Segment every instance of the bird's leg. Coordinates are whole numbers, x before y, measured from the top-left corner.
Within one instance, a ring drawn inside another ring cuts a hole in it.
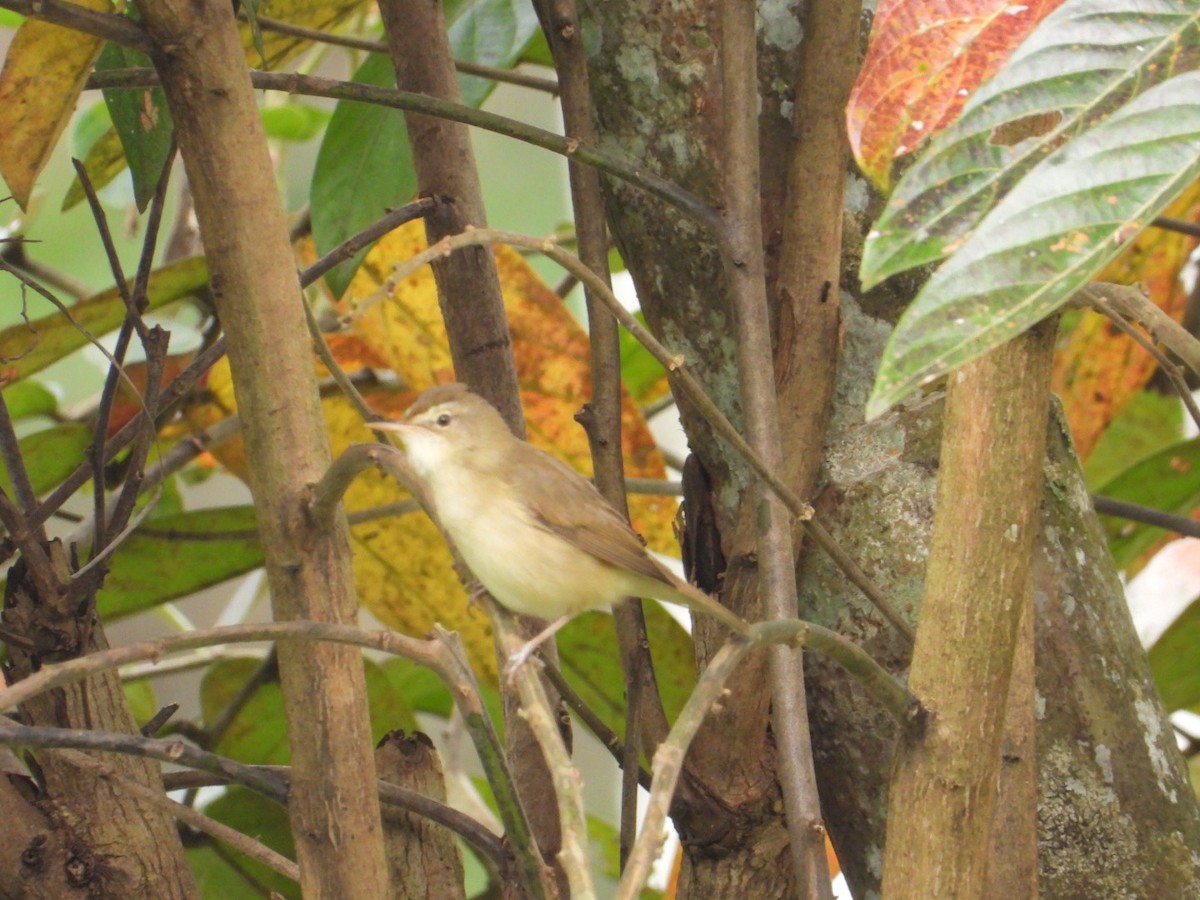
[[[511,681],[519,667],[528,661],[536,649],[566,624],[571,619],[571,615],[565,615],[552,622],[544,629],[527,642],[509,658],[502,673],[505,678]]]
[[[468,591],[467,611],[473,612],[478,608],[483,597],[487,594],[487,590],[479,580],[473,580],[467,585]]]

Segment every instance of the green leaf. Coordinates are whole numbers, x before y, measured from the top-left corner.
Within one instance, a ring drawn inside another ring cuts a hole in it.
[[[260,686],[240,709],[219,741],[216,752],[249,764],[287,764],[290,758],[281,688],[277,680],[270,680]],[[418,728],[410,706],[378,665],[364,659],[366,682],[373,741],[377,741],[390,731],[400,728],[412,733]],[[209,667],[201,684],[201,704],[206,725],[217,721],[241,691],[246,682],[259,668],[261,661],[253,658],[239,658],[219,662]]]
[[[84,425],[75,423],[56,426],[33,433],[19,440],[18,447],[34,492],[38,494],[44,493],[63,481],[79,464],[92,438],[92,431]],[[13,496],[13,486],[6,466],[0,461],[0,486],[9,496]]]
[[[310,192],[312,231],[318,254],[324,254],[383,215],[389,209],[409,202],[418,188],[403,114],[398,111],[366,104],[341,101],[337,105],[326,130],[316,162]],[[353,82],[388,87],[394,86],[394,72],[390,59],[383,55],[371,54],[355,74]],[[331,292],[340,298],[370,248],[365,248],[351,259],[342,263],[325,276]]]
[[[218,753],[248,764],[269,765],[287,765],[290,759],[281,687],[276,676],[262,683],[242,705],[220,738],[214,750]],[[200,698],[204,724],[210,726],[221,718],[249,680],[260,668],[262,660],[250,657],[221,660],[207,669],[201,683]]]
[[[261,109],[261,117],[267,137],[294,142],[305,142],[319,135],[332,115],[328,111],[305,103],[294,102],[281,106]]]
[[[131,173],[137,208],[143,213],[154,195],[172,146],[173,138],[173,124],[162,88],[104,90],[104,97]],[[133,67],[148,67],[152,63],[144,53],[107,42],[96,63],[97,71]]]
[[[1110,480],[1133,461],[1139,460],[1162,448],[1179,442],[1183,436],[1183,408],[1175,395],[1165,395],[1153,390],[1143,389],[1130,400],[1103,433],[1086,462],[1084,471],[1087,485],[1092,490]]]
[[[550,68],[554,68],[554,60],[543,32],[539,29],[530,40],[522,52],[519,61],[532,63]]]
[[[645,403],[647,398],[662,382],[666,375],[664,367],[641,343],[624,329],[620,329],[619,337],[622,382],[634,400],[640,404]],[[645,325],[644,315],[640,311],[634,314],[640,324]]]
[[[163,516],[153,516],[128,538],[112,558],[110,572],[97,596],[97,606],[100,616],[107,621],[134,613],[250,572],[263,565],[263,554],[256,535],[253,506],[203,509]]]
[[[866,288],[893,274],[938,260],[950,253],[1024,175],[1064,141],[1108,118],[1124,103],[1173,76],[1196,68],[1200,61],[1200,5],[1193,0],[1143,0],[1133,9],[1126,0],[1069,0],[1043,21],[1011,57],[1006,67],[969,98],[958,121],[936,136],[916,164],[906,173],[866,242],[861,275]]]
[[[53,415],[57,408],[57,398],[44,386],[32,380],[24,380],[3,387],[3,399],[10,416],[14,421],[29,417]]]
[[[1179,709],[1191,708],[1200,704],[1200,653],[1196,652],[1200,644],[1200,597],[1191,603],[1157,640],[1148,652],[1151,669],[1165,708],[1169,712]]]
[[[269,893],[296,900],[300,898],[299,886],[265,866],[226,846],[221,846],[219,851],[210,845],[187,850],[189,866],[195,876],[200,896],[210,898],[264,897]],[[207,816],[257,840],[289,859],[296,858],[286,809],[241,786],[230,786],[225,793],[205,806],[201,811]]]
[[[25,378],[79,349],[90,341],[82,328],[95,338],[117,328],[126,314],[126,308],[115,286],[69,307],[70,319],[58,311],[29,323],[20,323],[0,331],[0,356],[10,360],[5,366],[13,378]],[[174,301],[200,293],[207,286],[208,276],[206,261],[200,256],[170,264],[152,273],[148,287],[149,310],[154,310]]]
[[[261,29],[258,19],[259,7],[263,0],[242,0],[241,6],[245,13],[250,30],[253,44],[262,64],[262,69],[270,68],[267,58]]]
[[[580,696],[615,733],[623,736],[625,724],[624,682],[612,616],[602,613],[588,613],[573,620],[559,632],[557,639],[563,673]],[[674,618],[655,602],[643,603],[658,684],[668,718],[673,720],[686,702],[696,680],[692,640]]]
[[[124,694],[134,720],[140,726],[145,725],[159,710],[152,684],[149,679],[137,679],[139,680],[121,682]]]
[[[534,35],[540,33],[539,22],[531,4],[514,0],[473,0],[460,5],[448,28],[452,52],[456,59],[503,68],[513,66]],[[495,81],[477,76],[459,75],[459,81],[464,104],[477,108],[495,88]]]
[[[395,657],[382,663],[380,668],[396,692],[403,697],[414,712],[428,713],[444,718],[449,718],[453,707],[453,699],[446,684],[431,670],[403,657]]]
[[[1200,505],[1200,439],[1193,439],[1167,447],[1132,465],[1095,491],[1101,495],[1143,505],[1187,517]],[[1101,519],[1108,535],[1110,550],[1119,569],[1126,569],[1168,533],[1163,529],[1103,515]]]
[[[128,166],[119,136],[114,126],[106,132],[92,144],[83,160],[83,164],[93,187],[97,191],[110,183]],[[82,183],[75,175],[62,204],[61,211],[67,211],[87,198]]]
[[[77,158],[83,159],[101,138],[112,129],[112,120],[106,103],[101,99],[79,112],[75,118],[72,135],[72,154]]]
[[[1053,313],[1121,251],[1124,246],[1200,174],[1200,72],[1190,72],[1150,89],[1085,133],[1048,156],[1014,187],[928,282],[900,320],[887,345],[867,411],[868,418],[877,416],[925,383],[985,353]]]

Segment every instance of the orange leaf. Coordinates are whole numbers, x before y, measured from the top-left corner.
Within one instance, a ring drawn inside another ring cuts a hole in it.
[[[109,437],[113,436],[126,424],[138,415],[144,407],[142,399],[145,393],[147,378],[147,367],[145,361],[126,364],[123,368],[125,377],[118,381],[115,398],[110,411],[107,432]],[[164,361],[162,383],[167,384],[183,371],[196,355],[191,352],[169,357]]]
[[[74,110],[81,88],[103,44],[102,39],[31,18],[21,24],[9,48],[0,79],[0,172],[21,208],[27,210],[35,180],[47,161]],[[103,12],[111,10],[110,0],[77,0],[85,8]]]
[[[1053,374],[1053,389],[1063,401],[1079,457],[1085,461],[1102,434],[1127,402],[1149,381],[1157,365],[1151,356],[1103,316],[1087,310],[1079,315],[1071,329],[1060,336]],[[1182,315],[1187,296],[1178,275],[1197,242],[1194,238],[1164,229],[1147,228],[1096,279],[1128,285],[1141,284],[1153,302],[1177,320]],[[1164,216],[1191,221],[1200,221],[1200,182],[1194,183],[1164,212]]]
[[[860,169],[882,187],[888,187],[892,160],[915,149],[921,142],[954,121],[971,93],[1001,68],[1016,47],[1063,0],[1031,0],[1019,5],[1005,0],[879,0],[867,54],[850,97],[847,112],[848,135]]]

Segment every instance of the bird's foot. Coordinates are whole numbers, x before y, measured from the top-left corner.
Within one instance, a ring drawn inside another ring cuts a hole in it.
[[[538,664],[542,665],[540,658],[533,656],[540,642],[536,639],[526,643],[517,651],[509,657],[502,671],[502,677],[510,686],[514,683],[517,672],[521,667],[532,659]]]
[[[487,594],[487,590],[479,580],[473,580],[468,586],[468,592],[467,611],[473,612],[479,609],[482,598]]]

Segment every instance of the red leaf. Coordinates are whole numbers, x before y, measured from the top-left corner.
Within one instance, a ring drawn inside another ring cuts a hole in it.
[[[970,93],[999,70],[1020,43],[1063,0],[1027,0],[1022,4],[1005,0],[880,0],[866,57],[849,101],[847,113],[848,134],[861,171],[886,188],[893,159],[915,149],[920,143],[955,120]]]

